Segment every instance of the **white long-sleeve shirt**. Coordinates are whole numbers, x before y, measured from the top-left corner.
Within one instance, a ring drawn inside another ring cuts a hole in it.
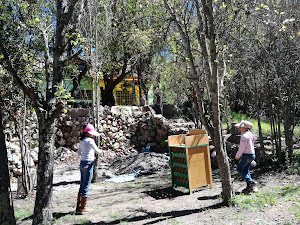
[[[256,136],[249,131],[243,133],[241,138],[240,140],[239,149],[237,153],[236,154],[235,158],[238,159],[243,155],[241,154],[255,154],[254,143],[256,139]]]
[[[94,156],[95,152],[100,155],[101,151],[97,146],[93,138],[89,137],[85,137],[84,139],[80,141],[79,150],[78,148],[77,154],[81,156],[81,161],[94,161]]]

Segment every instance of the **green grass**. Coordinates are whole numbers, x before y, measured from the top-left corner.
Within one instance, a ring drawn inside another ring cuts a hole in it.
[[[259,211],[266,207],[279,205],[283,202],[290,202],[292,206],[286,209],[286,210],[290,211],[296,218],[300,224],[300,187],[295,187],[293,183],[283,187],[275,187],[268,191],[261,193],[256,193],[249,195],[240,194],[234,199],[235,203],[239,208],[244,209],[249,209],[253,211]]]
[[[236,122],[238,123],[242,120],[246,120],[250,121],[253,125],[253,130],[258,132],[258,123],[257,119],[254,119],[247,116],[243,114],[232,112],[231,114],[232,122]],[[271,133],[271,125],[269,123],[262,121],[261,122],[261,127],[264,135],[270,135]],[[282,125],[282,129],[283,131],[283,127]]]
[[[112,212],[114,213],[110,213],[109,216],[114,219],[121,219],[122,217],[123,216],[119,213]]]
[[[25,219],[23,218],[31,217],[33,215],[31,210],[22,209],[18,209],[20,210],[15,211],[15,216],[16,220]]]
[[[257,119],[251,118],[243,114],[238,113],[234,112],[230,112],[231,122],[235,122],[238,123],[242,120],[246,120],[250,121],[253,125],[253,128],[254,132],[258,134],[258,123]],[[271,124],[267,123],[268,122],[261,121],[261,126],[264,137],[265,136],[271,135]],[[300,137],[300,125],[296,126],[294,130],[294,134],[296,137]],[[284,127],[282,123],[281,128],[281,130],[284,131]],[[226,127],[226,125],[227,124],[223,123],[223,127]]]
[[[299,151],[295,151],[293,155],[293,159],[290,165],[289,166],[288,171],[291,173],[295,174],[299,173],[300,175],[300,151],[298,150]]]
[[[56,225],[56,223],[63,224],[67,222],[69,223],[82,224],[92,224],[90,220],[86,218],[79,218],[74,215],[75,214],[71,215],[70,214],[65,216],[64,216],[58,219],[55,219],[54,221]]]

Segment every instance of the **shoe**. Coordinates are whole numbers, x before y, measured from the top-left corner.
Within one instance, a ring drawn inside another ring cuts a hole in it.
[[[246,188],[242,190],[242,193],[247,194],[251,192],[251,189],[247,186]]]
[[[77,202],[76,209],[75,213],[76,215],[81,214],[81,197],[82,197],[80,193],[78,193]]]
[[[249,188],[253,190],[253,189],[257,184],[258,183],[254,181],[250,181],[252,182],[249,182],[248,187],[249,185]]]
[[[89,212],[90,211],[87,207],[87,201],[88,197],[86,197],[82,196],[81,199],[81,208],[80,209],[81,213]]]

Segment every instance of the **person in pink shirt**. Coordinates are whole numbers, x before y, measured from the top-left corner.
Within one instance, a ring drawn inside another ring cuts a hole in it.
[[[249,169],[250,169],[250,165],[253,160],[255,160],[255,154],[254,143],[256,139],[256,136],[252,133],[250,131],[253,127],[252,123],[248,121],[242,120],[239,124],[233,125],[241,131],[242,135],[241,137],[238,151],[235,156],[235,160],[239,160],[237,167],[237,170],[239,174],[243,177],[247,184],[247,188],[242,191],[246,192],[251,192],[256,184],[256,183],[251,177]]]

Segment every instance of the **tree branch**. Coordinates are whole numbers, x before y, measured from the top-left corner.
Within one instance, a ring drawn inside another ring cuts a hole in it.
[[[11,74],[17,83],[23,91],[29,98],[33,103],[38,104],[39,104],[38,100],[39,100],[37,95],[35,95],[34,91],[33,91],[27,86],[24,83],[18,75],[16,70],[13,67],[8,54],[5,48],[1,39],[0,40],[0,49],[1,53],[4,57],[2,61],[2,64],[5,69]]]

